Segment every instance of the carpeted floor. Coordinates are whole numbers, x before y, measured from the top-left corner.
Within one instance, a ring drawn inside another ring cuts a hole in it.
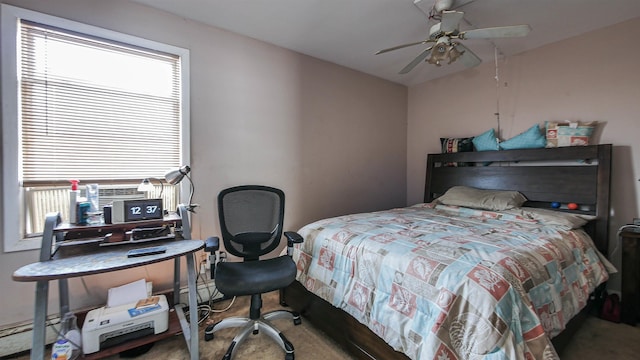
[[[578,360],[605,359],[628,360],[640,358],[640,327],[612,323],[592,316],[573,338],[571,343],[561,355],[562,360]],[[353,358],[340,349],[329,339],[303,319],[302,325],[294,326],[291,320],[276,320],[272,322],[295,346],[295,360],[337,359],[349,360]],[[240,360],[244,359],[279,360],[284,359],[284,352],[264,334],[254,336],[250,335],[238,350],[235,359]],[[156,343],[147,353],[136,358],[142,360],[150,359],[157,360],[188,360],[189,356],[183,336],[178,336]],[[202,326],[199,336],[200,340],[200,359],[221,359],[236,333],[236,329],[225,329],[217,332],[214,340],[207,342],[203,340],[204,326]],[[245,317],[248,313],[249,297],[238,298],[228,311],[220,314],[214,314],[211,321],[216,322],[221,318],[236,315]],[[263,296],[263,311],[267,312],[279,308],[277,291]],[[229,305],[229,300],[216,304],[216,308],[223,308]],[[21,360],[30,359],[28,354],[23,354],[12,359]],[[111,360],[120,359],[119,355],[105,358]]]
[[[634,327],[624,324],[617,324],[595,317],[589,317],[574,337],[561,356],[562,360],[581,360],[610,359],[623,360],[640,359],[640,327]]]

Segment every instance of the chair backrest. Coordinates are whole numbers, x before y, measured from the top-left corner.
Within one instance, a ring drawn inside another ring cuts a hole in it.
[[[230,188],[221,191],[218,196],[218,207],[220,224],[225,250],[234,255],[239,256],[247,260],[258,260],[260,256],[267,254],[277,248],[282,237],[284,213],[284,194],[281,190],[267,186],[255,185],[244,185]]]

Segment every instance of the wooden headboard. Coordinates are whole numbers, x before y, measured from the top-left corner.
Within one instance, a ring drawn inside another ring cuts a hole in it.
[[[483,189],[520,191],[529,200],[523,206],[546,208],[551,209],[551,202],[579,204],[580,209],[571,212],[593,215],[597,218],[585,226],[585,230],[590,234],[599,250],[606,255],[608,250],[608,236],[610,195],[611,153],[612,145],[599,145],[553,148],[434,154],[428,154],[425,187],[425,202],[430,202],[452,186],[461,185]],[[451,163],[463,164],[469,166],[445,166]]]

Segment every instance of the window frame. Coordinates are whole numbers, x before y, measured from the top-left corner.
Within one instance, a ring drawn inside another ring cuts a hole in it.
[[[189,50],[182,48],[90,25],[5,4],[0,4],[1,20],[0,18],[2,60],[0,69],[2,76],[1,90],[2,116],[2,189],[3,249],[5,253],[10,252],[37,249],[41,248],[42,237],[25,237],[21,234],[23,218],[22,214],[24,201],[19,181],[21,155],[19,135],[20,131],[19,124],[20,104],[18,76],[19,61],[18,56],[18,21],[23,19],[80,33],[172,54],[179,55],[181,64],[181,89],[180,160],[181,164],[190,164],[190,115]],[[189,184],[183,181],[180,185],[180,199],[186,199],[189,195]]]

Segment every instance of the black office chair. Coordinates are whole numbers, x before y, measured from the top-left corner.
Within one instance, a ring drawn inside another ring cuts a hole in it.
[[[300,243],[304,240],[296,232],[283,232],[287,240],[288,254],[270,259],[259,259],[277,248],[282,238],[284,213],[284,194],[281,190],[271,187],[255,185],[236,186],[222,191],[218,195],[219,220],[225,252],[243,258],[243,262],[218,262],[212,269],[212,276],[215,280],[216,288],[227,297],[251,295],[251,304],[248,318],[233,317],[224,319],[217,323],[206,328],[205,333],[205,340],[210,341],[216,331],[231,327],[243,327],[233,340],[222,360],[231,359],[240,343],[251,333],[257,334],[262,330],[285,350],[285,360],[294,360],[294,346],[268,321],[281,318],[293,319],[294,325],[299,325],[301,321],[300,315],[295,312],[280,310],[267,313],[261,316],[262,299],[260,294],[285,288],[295,280],[296,267],[291,255],[294,243]],[[206,251],[213,253],[219,249],[219,238],[213,237],[207,240]]]

